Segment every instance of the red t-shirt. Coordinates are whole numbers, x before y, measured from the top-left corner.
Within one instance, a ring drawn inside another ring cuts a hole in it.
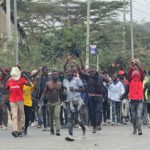
[[[25,83],[26,85],[27,81],[26,79],[25,81],[25,79],[21,77],[20,79],[16,81],[11,78],[8,80],[7,87],[8,87],[10,92],[9,99],[10,102],[16,102],[23,101],[24,100],[23,95],[23,87]]]

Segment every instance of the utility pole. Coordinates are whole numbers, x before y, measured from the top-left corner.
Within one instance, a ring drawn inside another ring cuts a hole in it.
[[[124,51],[125,53],[126,47],[126,0],[123,0],[123,26],[122,39],[122,51]]]
[[[6,0],[6,16],[7,14],[6,20],[7,24],[6,22],[7,26],[7,36],[9,42],[11,39],[11,21],[10,12],[11,14],[10,7],[10,0]]]
[[[17,4],[16,0],[14,0],[14,19],[15,31],[14,36],[15,34],[15,51],[16,61],[16,65],[20,64],[19,63],[18,54],[18,35],[17,22]]]
[[[130,17],[131,31],[131,56],[133,60],[134,58],[134,39],[133,26],[133,4],[132,0],[130,0]]]
[[[97,71],[99,71],[99,52],[97,52]]]
[[[89,41],[90,37],[89,39],[90,35],[90,6],[91,0],[87,0],[87,27],[86,40],[86,68],[89,68],[89,55],[90,57],[89,49],[89,44],[90,46]]]

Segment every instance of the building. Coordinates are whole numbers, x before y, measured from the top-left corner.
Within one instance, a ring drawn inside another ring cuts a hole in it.
[[[6,13],[6,4],[4,0],[0,0],[0,36],[1,38],[5,36],[7,33],[7,28]],[[27,36],[23,29],[19,24],[19,23],[17,24],[19,36],[20,41],[23,41],[21,40],[27,37]],[[11,12],[11,27],[12,35],[15,30],[14,21],[14,19],[13,14]]]

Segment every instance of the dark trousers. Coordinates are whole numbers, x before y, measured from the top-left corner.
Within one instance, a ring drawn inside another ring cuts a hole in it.
[[[25,106],[24,106],[25,120],[25,129],[23,130],[27,131],[27,127],[28,128],[31,116],[31,108],[33,107]]]
[[[7,128],[8,124],[8,107],[6,103],[5,104],[5,99],[2,103],[2,105],[0,104],[1,105],[0,108],[0,125],[2,125],[2,124],[6,126]]]
[[[35,120],[35,104],[34,101],[31,109],[31,117],[30,120],[32,124]]]
[[[103,101],[103,119],[105,123],[106,121],[106,120],[110,119],[110,102],[109,104],[108,100],[105,99],[104,103]]]
[[[102,116],[103,102],[103,98],[102,97],[92,96],[89,98],[90,108],[90,113],[91,125],[94,127],[101,125],[102,121]]]

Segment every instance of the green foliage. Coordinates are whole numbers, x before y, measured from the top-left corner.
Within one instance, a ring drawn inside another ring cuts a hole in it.
[[[22,26],[28,36],[24,44],[20,44],[20,51],[19,56],[20,62],[25,68],[29,69],[36,68],[42,65],[47,65],[51,68],[62,69],[64,63],[66,58],[70,55],[74,55],[74,49],[73,44],[80,49],[82,54],[81,56],[85,61],[85,51],[86,47],[85,43],[86,39],[86,27],[87,7],[87,3],[76,0],[61,0],[53,2],[43,3],[34,2],[31,0],[18,0],[18,21]],[[123,68],[127,68],[131,57],[130,38],[130,25],[128,22],[126,25],[126,49],[124,52],[122,49],[122,33],[123,23],[119,21],[118,14],[122,12],[123,3],[119,1],[114,1],[110,2],[106,1],[99,1],[93,0],[91,4],[90,32],[90,44],[96,44],[97,48],[100,53],[100,68],[103,70],[107,70],[112,63],[115,63],[121,60]],[[150,50],[150,23],[140,24],[134,22],[135,50],[135,56],[141,59],[144,66],[148,68],[149,64]],[[92,67],[96,62],[96,56],[90,56],[90,63]]]

